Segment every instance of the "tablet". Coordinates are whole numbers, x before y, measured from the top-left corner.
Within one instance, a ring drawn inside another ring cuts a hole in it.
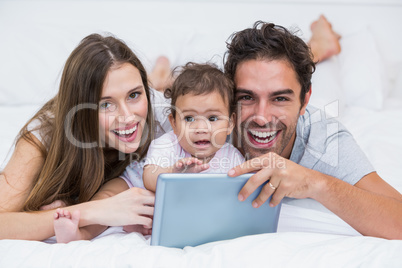
[[[246,174],[236,177],[230,177],[225,174],[210,174],[200,173],[182,174],[170,173],[159,175],[157,183],[155,205],[151,241],[151,245],[181,248],[188,246],[195,246],[210,242],[235,238],[248,235],[276,232],[277,228],[281,204],[273,208],[269,206],[269,200],[258,208],[252,207],[252,202],[261,190],[262,185],[248,198],[241,203],[237,197],[240,190],[252,174]]]

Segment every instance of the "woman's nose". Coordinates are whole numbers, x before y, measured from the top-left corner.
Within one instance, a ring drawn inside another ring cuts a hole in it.
[[[125,105],[120,105],[119,110],[118,118],[119,122],[123,122],[127,123],[134,120],[135,118],[135,114],[132,112],[130,110],[128,106],[124,104]]]

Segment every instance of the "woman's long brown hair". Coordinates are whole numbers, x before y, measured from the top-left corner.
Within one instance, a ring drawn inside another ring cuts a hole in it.
[[[143,158],[153,137],[153,115],[150,101],[150,95],[146,72],[140,61],[128,46],[120,40],[111,36],[104,37],[97,34],[92,34],[83,39],[67,60],[62,75],[58,94],[43,106],[39,112],[24,126],[20,133],[20,137],[36,145],[41,151],[45,159],[42,170],[33,182],[33,187],[23,207],[23,211],[37,211],[42,206],[61,199],[69,205],[89,201],[104,183],[120,175],[133,158],[137,160]],[[148,101],[148,112],[145,126],[140,146],[135,153],[135,156],[123,153],[113,148],[102,148],[99,132],[98,104],[100,100],[104,82],[108,72],[112,68],[118,67],[124,63],[130,63],[139,70]],[[38,144],[33,140],[31,130],[27,126],[34,120],[40,120],[40,124],[37,130],[41,134],[44,145]]]

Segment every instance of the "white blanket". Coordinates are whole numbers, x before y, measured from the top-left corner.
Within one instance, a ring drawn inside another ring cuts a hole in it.
[[[42,242],[5,240],[0,242],[0,267],[127,267],[218,267],[231,267],[337,267],[401,267],[402,261],[402,241],[390,241],[382,239],[369,237],[359,237],[310,233],[287,232],[242,237],[236,239],[206,244],[196,247],[186,247],[182,249],[168,248],[149,245],[149,240],[136,233],[127,234],[119,233],[108,235],[93,241],[78,241],[67,244],[46,244]]]

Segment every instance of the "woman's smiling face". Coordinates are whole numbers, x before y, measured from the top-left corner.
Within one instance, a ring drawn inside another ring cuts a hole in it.
[[[110,69],[105,80],[99,105],[99,124],[101,140],[106,146],[114,148],[123,153],[132,153],[138,150],[145,125],[148,108],[148,101],[139,70],[129,63],[125,63],[114,67]]]

